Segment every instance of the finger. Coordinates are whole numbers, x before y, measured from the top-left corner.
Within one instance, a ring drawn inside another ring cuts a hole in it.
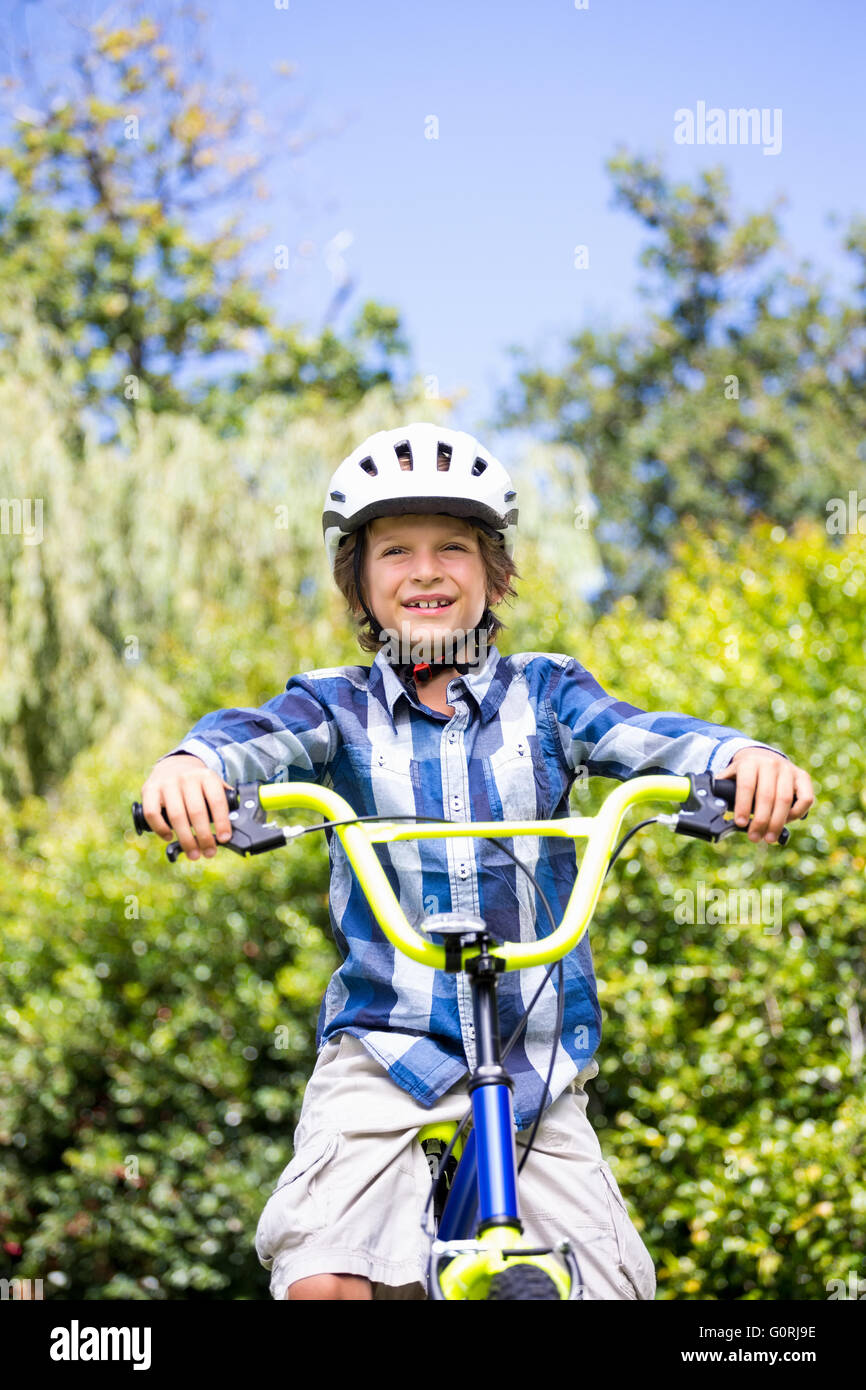
[[[179,781],[165,787],[164,796],[166,812],[182,850],[190,858],[195,859],[199,858],[199,851],[191,829],[184,799]]]
[[[795,785],[796,799],[793,804],[788,819],[802,818],[814,803],[815,799],[813,785],[810,777],[807,773],[800,771],[795,774]]]
[[[142,790],[142,810],[147,823],[154,832],[164,839],[172,839],[175,833],[166,822],[163,813],[162,798],[157,788],[145,784]]]
[[[180,782],[188,814],[192,824],[198,847],[207,857],[212,857],[217,847],[210,827],[210,810],[205,800],[201,778],[197,775],[193,780]]]
[[[775,793],[775,799],[764,839],[770,841],[777,841],[787,819],[790,808],[794,798],[794,777],[792,771],[784,770],[779,775]]]
[[[749,831],[749,838],[756,841],[763,837],[767,831],[771,814],[775,806],[777,781],[779,774],[774,766],[762,763],[759,767],[752,822]]]
[[[752,807],[758,772],[757,764],[747,765],[741,765],[737,771],[735,786],[736,790],[734,809],[734,818],[737,824],[742,825],[747,824]]]
[[[226,790],[227,785],[219,774],[213,773],[203,781],[203,788],[210,811],[210,817],[214,824],[214,831],[218,841],[230,839],[233,832],[232,824],[229,818],[229,811]]]

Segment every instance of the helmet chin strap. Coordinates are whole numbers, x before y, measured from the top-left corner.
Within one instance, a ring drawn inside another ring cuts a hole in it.
[[[486,659],[486,644],[489,639],[489,630],[492,613],[486,602],[478,625],[465,636],[463,643],[464,650],[474,638],[475,657],[471,660],[435,660],[412,663],[392,663],[392,668],[404,682],[411,678],[425,684],[442,671],[454,669],[463,676],[470,669],[480,667]],[[353,557],[355,589],[362,608],[374,632],[378,633],[383,630],[363,598],[360,574],[364,541],[364,531],[362,527],[356,541]]]

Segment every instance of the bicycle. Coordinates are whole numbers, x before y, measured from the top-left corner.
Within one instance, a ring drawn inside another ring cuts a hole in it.
[[[637,776],[611,790],[595,817],[572,816],[540,821],[457,822],[414,816],[356,816],[348,802],[332,790],[317,784],[251,782],[226,791],[233,833],[223,846],[243,855],[267,852],[315,830],[335,829],[383,933],[398,950],[434,969],[467,972],[472,994],[477,1058],[467,1086],[472,1106],[460,1123],[424,1126],[417,1134],[431,1167],[431,1193],[421,1222],[431,1241],[427,1280],[428,1297],[445,1301],[549,1301],[583,1298],[579,1261],[568,1238],[550,1247],[530,1246],[524,1239],[519,1214],[517,1161],[510,1077],[502,1064],[555,966],[559,966],[558,1014],[544,1097],[550,1082],[562,1017],[561,959],[578,945],[590,923],[605,877],[630,837],[649,824],[668,824],[678,833],[714,842],[741,827],[724,814],[735,806],[735,782],[706,773],[675,776],[666,774]],[[372,846],[407,839],[462,835],[500,840],[528,835],[586,839],[587,845],[561,922],[557,926],[547,899],[530,871],[507,846],[500,846],[531,879],[551,921],[552,933],[533,942],[501,943],[494,938],[482,919],[461,912],[435,913],[413,927],[400,906]],[[504,1048],[500,1043],[495,987],[499,972],[547,964],[545,978]],[[654,800],[676,803],[678,812],[653,816],[636,824],[610,853],[624,816],[631,807]],[[316,810],[329,819],[314,825],[283,828],[265,819],[268,812],[291,809]],[[133,821],[139,834],[150,829],[139,803],[133,803]],[[543,1098],[519,1167],[528,1159],[544,1106]],[[172,863],[182,851],[176,840],[165,851]],[[777,843],[786,844],[790,833],[783,828]]]

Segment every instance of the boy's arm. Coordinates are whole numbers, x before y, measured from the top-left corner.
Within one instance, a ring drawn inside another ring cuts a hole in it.
[[[608,694],[588,671],[572,658],[564,658],[552,675],[550,700],[566,760],[571,768],[585,768],[589,774],[624,779],[655,772],[680,774],[709,772],[716,776],[738,753],[748,748],[762,748],[787,759],[782,750],[749,737],[740,730],[708,722],[674,711],[648,712]]]
[[[228,782],[291,780],[318,781],[334,753],[337,740],[336,723],[302,676],[290,678],[284,692],[257,708],[239,707],[213,711],[203,716],[176,747],[163,757],[168,758],[180,753],[193,754]]]
[[[743,826],[753,811],[750,839],[776,840],[786,820],[804,816],[815,799],[810,777],[779,748],[751,739],[741,731],[672,711],[648,712],[608,695],[590,673],[572,658],[562,658],[552,678],[550,701],[566,760],[572,768],[586,767],[588,773],[623,779],[654,772],[679,774],[711,772],[714,776],[732,776],[736,781],[735,820]]]

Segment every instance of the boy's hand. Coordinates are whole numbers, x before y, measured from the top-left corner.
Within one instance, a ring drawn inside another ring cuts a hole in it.
[[[222,842],[231,838],[232,830],[225,790],[227,785],[220,775],[210,770],[200,758],[187,754],[177,754],[158,762],[142,788],[142,810],[150,828],[166,840],[172,839],[172,832],[166,825],[161,808],[165,806],[165,814],[182,849],[190,859],[198,859],[201,850],[207,857],[213,857],[217,847],[209,823],[213,820],[217,839]]]
[[[732,777],[736,780],[735,822],[742,826],[747,824],[754,805],[754,812],[748,833],[750,840],[776,841],[786,821],[803,817],[815,800],[811,778],[806,771],[768,749],[748,748],[739,751],[723,771],[714,775],[721,778]]]

